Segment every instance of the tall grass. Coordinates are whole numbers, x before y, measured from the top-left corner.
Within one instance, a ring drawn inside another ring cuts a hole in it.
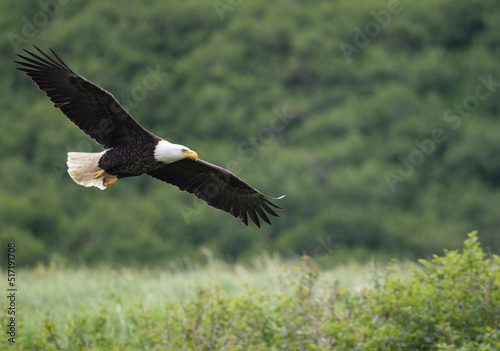
[[[283,260],[277,255],[263,255],[257,258],[248,266],[228,264],[213,258],[207,252],[207,263],[203,265],[185,262],[162,269],[121,268],[116,270],[105,266],[97,268],[66,268],[55,259],[49,266],[41,265],[35,268],[19,270],[17,274],[19,326],[18,338],[36,336],[48,316],[57,330],[64,330],[70,322],[83,315],[96,315],[104,308],[107,312],[107,317],[115,327],[115,332],[126,330],[126,310],[140,302],[143,307],[155,311],[163,311],[165,302],[176,304],[182,304],[194,298],[200,288],[217,285],[229,296],[237,297],[251,289],[272,291],[286,288],[282,282],[297,273],[290,268],[298,266],[298,260]],[[350,261],[320,273],[316,287],[320,289],[336,280],[350,289],[356,289],[368,283],[374,274],[374,266]]]
[[[209,257],[207,264],[180,269],[175,267],[161,270],[95,268],[69,269],[55,265],[18,272],[18,306],[20,326],[13,349],[20,350],[247,350],[470,350],[500,350],[500,256],[485,254],[474,231],[465,242],[463,251],[445,251],[445,255],[407,265],[391,264],[380,274],[373,266],[348,263],[327,271],[320,271],[315,260],[306,256],[297,261],[283,261],[278,257],[263,256],[250,266],[228,265]],[[6,299],[0,299],[0,325],[7,326]],[[4,333],[0,346],[6,348],[7,338]]]

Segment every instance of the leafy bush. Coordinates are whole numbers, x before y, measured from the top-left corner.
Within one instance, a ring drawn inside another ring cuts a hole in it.
[[[390,268],[379,286],[355,296],[346,307],[346,314],[338,320],[329,320],[325,327],[332,335],[345,334],[352,337],[338,339],[337,344],[354,349],[407,350],[446,350],[450,349],[473,350],[485,350],[498,349],[500,345],[500,305],[500,258],[494,254],[488,258],[481,248],[474,231],[465,242],[465,248],[461,254],[457,251],[446,251],[444,256],[434,256],[432,260],[419,260],[419,264],[412,265],[406,277],[393,278]]]
[[[200,287],[192,300],[181,306],[166,301],[162,310],[150,310],[140,301],[128,309],[121,321],[117,320],[110,311],[104,309],[92,315],[83,314],[73,320],[70,326],[56,326],[48,315],[38,336],[19,335],[16,349],[45,350],[101,349],[188,350],[384,350],[486,350],[500,349],[500,258],[495,255],[485,255],[474,231],[466,241],[463,252],[447,251],[444,256],[435,256],[430,260],[421,260],[403,273],[393,263],[384,274],[377,274],[369,286],[357,291],[349,291],[335,283],[323,288],[317,284],[320,273],[314,261],[308,257],[303,257],[301,263],[279,278],[279,288],[273,291],[266,289],[259,291],[248,288],[245,294],[231,298],[217,285]],[[6,315],[2,315],[2,326],[6,320]],[[1,342],[5,345],[6,341],[4,336]]]

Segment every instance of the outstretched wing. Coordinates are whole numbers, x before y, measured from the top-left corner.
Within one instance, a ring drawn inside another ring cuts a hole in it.
[[[255,225],[260,228],[259,217],[269,224],[271,223],[266,213],[278,217],[276,213],[272,208],[283,210],[271,202],[271,198],[266,196],[239,178],[229,171],[225,169],[201,160],[194,160],[186,158],[179,161],[168,164],[157,170],[146,173],[153,177],[176,186],[182,191],[186,191],[205,201],[208,205],[230,214],[236,218],[240,218],[245,225],[248,225],[248,219],[247,214]]]
[[[40,90],[44,91],[53,103],[55,108],[59,109],[86,134],[95,140],[105,148],[110,148],[125,144],[137,137],[152,137],[151,133],[146,130],[138,123],[133,118],[118,102],[113,95],[74,72],[49,48],[54,58],[50,57],[35,46],[33,46],[40,56],[28,51],[24,50],[29,56],[17,55],[26,62],[14,61],[21,65],[18,69],[25,72],[36,84]]]

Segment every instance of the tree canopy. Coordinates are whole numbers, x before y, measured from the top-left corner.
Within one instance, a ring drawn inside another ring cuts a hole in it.
[[[462,233],[478,229],[484,245],[497,252],[500,248],[498,205],[500,201],[499,115],[500,71],[500,4],[492,0],[460,2],[450,1],[321,1],[310,3],[294,0],[148,2],[147,6],[137,2],[109,3],[95,0],[75,3],[61,0],[45,0],[35,3],[0,3],[1,50],[0,137],[0,218],[2,239],[17,241],[23,264],[32,264],[56,254],[76,263],[156,264],[189,256],[194,259],[202,257],[199,246],[207,247],[225,260],[247,259],[264,250],[313,254],[325,241],[346,250],[357,248],[420,256],[460,246]],[[97,146],[57,110],[12,63],[17,53],[33,44],[54,49],[73,70],[111,92],[141,124],[156,134],[196,150],[202,159],[229,169],[270,196],[288,195],[278,204],[288,210],[261,231],[244,227],[231,217],[213,209],[189,195],[146,176],[122,180],[105,192],[76,185],[65,172],[67,151],[100,151]]]

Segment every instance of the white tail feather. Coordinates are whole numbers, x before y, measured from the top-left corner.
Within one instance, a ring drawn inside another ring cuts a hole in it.
[[[67,161],[68,173],[75,182],[86,187],[96,186],[102,190],[106,189],[103,184],[103,178],[94,179],[94,174],[100,170],[98,163],[100,159],[107,150],[100,153],[91,153],[69,152]]]

